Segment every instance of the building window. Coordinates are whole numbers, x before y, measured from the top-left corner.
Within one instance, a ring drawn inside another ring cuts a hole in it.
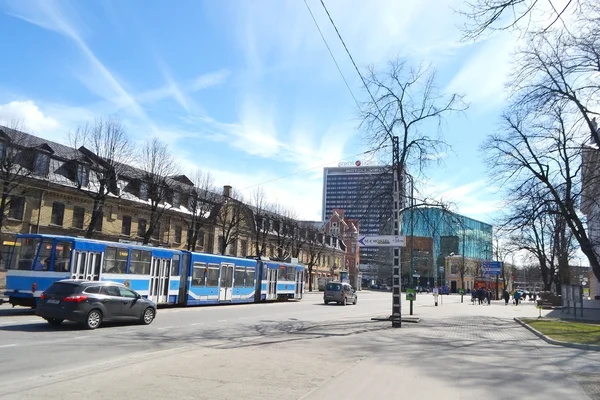
[[[235,238],[230,245],[230,254],[234,256],[237,256],[237,249],[238,251],[237,245],[237,241]]]
[[[79,186],[84,187],[88,185],[89,179],[89,171],[87,167],[83,165],[77,165],[76,180],[76,181]]]
[[[182,230],[181,226],[175,226],[174,239],[174,243],[180,244],[181,242],[182,234]]]
[[[141,218],[138,221],[138,231],[137,235],[140,237],[142,237],[145,235],[146,231],[146,226],[147,222],[145,219]]]
[[[24,212],[25,198],[21,197],[11,196],[9,207],[8,218],[16,220],[22,220]]]
[[[75,206],[73,210],[72,227],[75,228],[79,229],[83,229],[84,223],[85,210],[83,207]]]
[[[172,204],[174,208],[179,208],[181,203],[181,193],[177,192],[179,191],[174,191],[173,194],[173,202]]]
[[[241,256],[244,257],[245,257],[249,254],[247,252],[248,250],[248,242],[245,240],[241,240],[240,245]]]
[[[125,236],[130,236],[131,232],[131,224],[132,220],[131,216],[123,216],[122,225],[121,234]]]
[[[51,223],[52,225],[63,226],[64,210],[65,206],[64,203],[56,202],[54,202],[52,206]]]
[[[139,197],[140,199],[144,200],[148,200],[148,184],[145,182],[140,182]]]
[[[49,165],[50,159],[49,155],[45,153],[37,152],[34,159],[34,168],[33,172],[37,175],[42,176],[47,176],[49,171]]]
[[[94,228],[95,231],[100,232],[102,231],[103,223],[103,213],[102,211],[98,211],[98,215]]]
[[[200,247],[204,247],[204,241],[205,243],[204,237],[205,239],[204,232],[200,230],[198,233],[197,243]]]

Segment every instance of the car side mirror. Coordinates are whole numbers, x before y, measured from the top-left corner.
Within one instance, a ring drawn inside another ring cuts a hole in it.
[[[136,294],[136,300],[138,300],[142,298],[143,297],[139,294]]]

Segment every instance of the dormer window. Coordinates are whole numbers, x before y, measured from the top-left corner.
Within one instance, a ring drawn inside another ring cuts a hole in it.
[[[88,166],[81,165],[77,165],[76,178],[76,182],[78,186],[83,187],[87,186],[89,181],[89,171],[87,167]]]
[[[36,152],[34,160],[34,166],[33,170],[34,174],[41,176],[47,176],[49,171],[50,156],[48,154],[40,152]]]
[[[148,200],[148,183],[146,182],[140,182],[139,197],[140,199],[144,200]]]
[[[173,193],[173,199],[172,203],[173,207],[178,208],[180,207],[181,201],[181,195],[179,192],[175,191]]]

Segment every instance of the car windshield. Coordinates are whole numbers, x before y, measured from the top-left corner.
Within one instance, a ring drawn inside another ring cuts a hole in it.
[[[326,290],[331,291],[341,291],[343,285],[334,283],[329,283],[326,288]]]
[[[56,282],[49,287],[44,293],[52,295],[65,296],[71,295],[77,291],[77,285],[72,285],[74,284]]]

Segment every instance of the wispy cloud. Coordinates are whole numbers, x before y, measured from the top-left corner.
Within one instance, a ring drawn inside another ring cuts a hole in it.
[[[77,73],[78,78],[92,91],[107,100],[119,99],[120,104],[117,106],[130,108],[139,117],[147,121],[148,117],[144,111],[108,68],[99,60],[61,8],[64,3],[48,0],[39,1],[15,2],[8,3],[9,14],[40,27],[60,33],[74,43],[88,62],[91,68]]]
[[[517,44],[513,35],[506,33],[479,44],[479,48],[462,66],[446,87],[446,92],[453,93],[453,92],[464,93],[467,101],[474,103],[481,109],[485,110],[502,105],[508,96],[506,85],[514,60],[514,54]]]

